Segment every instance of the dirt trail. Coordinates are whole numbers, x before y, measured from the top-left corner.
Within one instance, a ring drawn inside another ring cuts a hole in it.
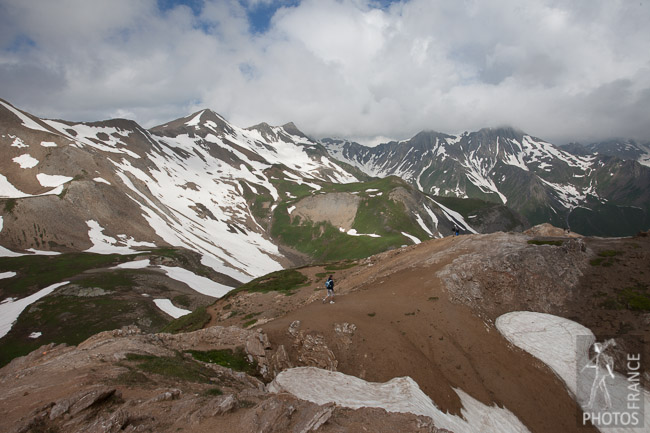
[[[374,382],[384,382],[395,377],[411,376],[443,411],[460,414],[460,400],[452,388],[460,388],[485,404],[504,406],[511,411],[534,432],[562,431],[588,432],[576,425],[577,407],[564,385],[549,369],[522,351],[511,347],[493,326],[480,319],[466,306],[451,303],[436,273],[471,248],[469,237],[443,239],[380,255],[381,270],[370,264],[350,272],[338,280],[339,294],[334,305],[315,302],[263,326],[273,344],[292,348],[293,338],[287,331],[292,322],[300,320],[300,328],[305,334],[322,335],[339,362],[336,370]],[[347,345],[335,331],[335,325],[348,322],[357,326]]]

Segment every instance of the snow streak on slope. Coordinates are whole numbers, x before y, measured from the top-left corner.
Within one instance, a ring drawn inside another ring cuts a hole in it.
[[[464,219],[460,214],[442,205],[435,200],[431,199],[435,203],[436,203],[445,214],[449,220],[461,225],[468,231],[472,233],[477,234],[477,233]]]
[[[24,298],[17,300],[11,298],[3,300],[0,304],[0,338],[4,337],[10,330],[14,323],[18,318],[21,312],[30,305],[45,296],[51,293],[58,288],[70,283],[66,281],[49,286],[43,289],[38,292]]]
[[[163,311],[175,319],[191,313],[191,311],[177,307],[168,299],[154,299],[155,305]]]
[[[22,125],[30,129],[40,131],[51,132],[18,110],[7,104],[1,101],[0,100],[0,104],[19,118],[22,123]]]
[[[431,417],[437,427],[456,432],[475,433],[523,433],[529,431],[513,413],[501,407],[485,405],[459,389],[455,389],[463,405],[462,412],[463,417],[443,413],[410,377],[395,378],[385,383],[374,383],[341,373],[310,367],[298,367],[281,372],[267,388],[273,393],[288,392],[299,398],[321,405],[331,402],[341,406],[356,409],[364,407],[382,408],[390,412],[409,413]]]

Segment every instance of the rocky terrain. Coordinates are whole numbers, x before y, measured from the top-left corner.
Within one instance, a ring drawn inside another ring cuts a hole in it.
[[[621,239],[586,238],[547,226],[535,228],[528,233],[497,233],[436,239],[361,259],[281,271],[250,282],[217,301],[208,310],[212,319],[203,330],[176,334],[148,334],[134,328],[99,333],[75,347],[48,345],[0,369],[0,430],[12,432],[223,431],[242,432],[384,432],[489,431],[572,432],[597,431],[595,427],[579,427],[576,418],[580,411],[568,384],[545,363],[508,342],[494,323],[508,312],[535,311],[574,321],[592,331],[596,339],[650,334],[650,237],[645,233]],[[336,282],[335,304],[323,304],[323,281],[332,273]],[[300,372],[304,386],[319,389],[314,397],[290,379]],[[350,387],[354,384],[359,392],[371,387],[363,404]],[[642,347],[645,372],[650,355],[647,344]],[[619,345],[618,353],[639,349]],[[337,387],[336,395],[328,394],[328,383]],[[642,379],[646,386],[650,378],[646,372]]]

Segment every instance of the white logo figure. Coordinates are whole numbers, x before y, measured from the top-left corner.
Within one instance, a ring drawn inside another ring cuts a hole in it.
[[[585,408],[594,409],[599,390],[602,394],[606,405],[604,409],[611,408],[611,399],[607,388],[606,379],[608,375],[613,379],[615,378],[613,370],[614,364],[614,359],[609,355],[604,352],[608,347],[617,345],[612,338],[602,343],[595,342],[593,346],[596,355],[582,368],[581,372],[587,368],[591,368],[595,369],[595,374],[591,389],[589,401]]]

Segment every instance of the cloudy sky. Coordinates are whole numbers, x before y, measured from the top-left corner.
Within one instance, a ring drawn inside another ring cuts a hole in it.
[[[0,0],[0,97],[38,116],[85,121],[127,116],[147,128],[210,107],[238,126],[246,127],[263,121],[277,125],[292,121],[306,133],[318,138],[328,136],[354,138],[370,144],[377,136],[404,140],[427,128],[451,134],[507,124],[558,144],[625,136],[650,141],[650,1],[644,0],[85,0]]]

